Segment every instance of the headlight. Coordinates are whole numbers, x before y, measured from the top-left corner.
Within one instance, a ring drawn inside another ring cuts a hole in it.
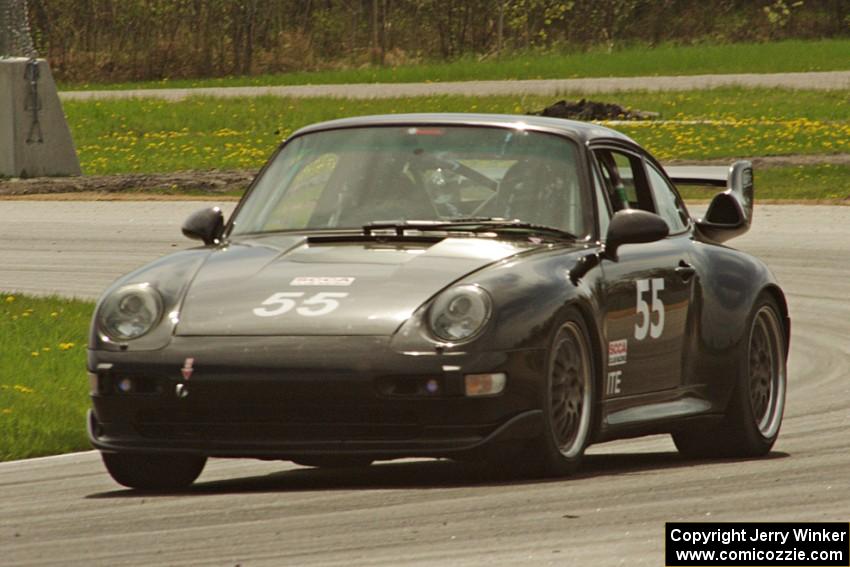
[[[162,301],[158,292],[147,283],[124,286],[112,293],[104,302],[100,310],[99,321],[102,332],[110,338],[116,340],[131,340],[142,336],[152,329],[158,322],[162,313]]]
[[[486,291],[476,285],[461,285],[449,289],[442,293],[432,304],[429,314],[429,319],[431,331],[437,338],[451,342],[457,342],[467,340],[479,333],[491,315],[491,300]]]

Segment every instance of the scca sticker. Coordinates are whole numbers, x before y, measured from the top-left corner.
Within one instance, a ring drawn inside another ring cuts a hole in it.
[[[340,287],[350,286],[355,281],[355,277],[316,277],[303,276],[299,277],[295,277],[290,283],[290,286],[317,286]]]
[[[623,339],[621,340],[613,341],[609,342],[608,351],[608,365],[613,366],[625,364],[627,361],[628,339]]]

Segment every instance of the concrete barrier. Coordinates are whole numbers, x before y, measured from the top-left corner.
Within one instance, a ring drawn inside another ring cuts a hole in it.
[[[29,58],[0,58],[0,175],[7,177],[31,177],[80,175],[81,171],[77,155],[48,64],[43,58],[36,60],[37,65],[28,66]]]

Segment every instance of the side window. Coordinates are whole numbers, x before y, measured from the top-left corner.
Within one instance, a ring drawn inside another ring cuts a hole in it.
[[[599,223],[600,239],[604,240],[610,223],[611,212],[609,207],[606,187],[606,183],[601,175],[597,164],[593,164],[592,170],[593,174],[593,180],[596,202],[596,206]]]
[[[667,223],[671,233],[675,233],[683,231],[688,226],[689,220],[689,216],[683,204],[675,191],[664,177],[653,164],[647,163],[648,180],[655,200],[658,215],[662,217]]]
[[[636,208],[654,212],[652,197],[647,187],[641,158],[636,155],[618,150],[604,148],[593,151],[601,167],[601,172],[615,211],[627,208]]]

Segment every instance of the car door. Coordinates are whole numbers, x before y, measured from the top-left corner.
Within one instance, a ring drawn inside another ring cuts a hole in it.
[[[602,260],[606,303],[604,322],[607,345],[606,373],[603,391],[603,399],[643,394],[676,388],[682,383],[683,348],[692,294],[693,270],[689,263],[691,240],[687,222],[668,210],[670,199],[655,193],[673,189],[663,187],[664,177],[651,166],[646,168],[642,155],[636,150],[614,147],[602,147],[592,149],[598,172],[615,208],[639,208],[660,214],[668,223],[671,235],[657,242],[622,246],[618,251],[618,261]]]

